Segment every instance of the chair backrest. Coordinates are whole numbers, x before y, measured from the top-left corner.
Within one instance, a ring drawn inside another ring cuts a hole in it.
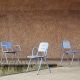
[[[12,42],[8,42],[5,41],[1,42],[1,47],[3,52],[7,51],[12,48]]]
[[[49,46],[48,42],[41,42],[39,45],[38,52],[43,52],[45,56],[46,55],[47,55],[48,46]]]
[[[71,48],[70,41],[66,40],[63,40],[62,44],[62,48],[66,49],[70,49]]]

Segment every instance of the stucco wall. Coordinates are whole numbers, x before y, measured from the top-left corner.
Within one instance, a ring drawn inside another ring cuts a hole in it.
[[[56,58],[60,58],[62,53],[61,48],[61,44],[62,40],[67,39],[71,41],[72,45],[75,49],[80,49],[80,10],[79,12],[80,6],[75,4],[79,4],[80,1],[78,0],[74,1],[76,0],[71,1],[73,0],[66,1],[68,0],[61,0],[61,2],[58,0],[55,1],[55,4],[53,1],[55,0],[50,0],[47,2],[44,0],[42,5],[40,1],[43,1],[41,0],[38,1],[36,0],[34,2],[29,0],[24,0],[22,3],[22,0],[8,0],[8,2],[5,0],[0,1],[1,1],[0,10],[0,41],[6,41],[4,40],[11,41],[12,41],[21,45],[22,50],[21,55],[21,57],[25,57],[30,54],[33,47],[38,45],[40,41],[48,41],[49,43],[49,49],[48,54],[49,58],[56,59]],[[53,5],[54,3],[54,7]]]

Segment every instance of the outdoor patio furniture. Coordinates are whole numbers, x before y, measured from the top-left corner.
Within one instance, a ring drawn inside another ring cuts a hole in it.
[[[1,57],[1,64],[3,62],[3,59],[2,59],[4,55],[4,58],[5,58],[7,64],[9,63],[9,59],[15,60],[16,59],[17,62],[19,62],[19,53],[21,51],[21,48],[20,45],[15,45],[15,44],[13,44],[12,42],[9,42],[9,41],[4,41],[0,43],[1,44],[1,49],[2,49],[2,57]],[[9,56],[10,56],[10,57]],[[8,58],[9,57],[9,58]],[[13,59],[14,58],[14,59]]]
[[[38,75],[41,68],[41,66],[43,62],[43,59],[45,61],[48,67],[50,74],[51,72],[51,71],[47,62],[47,56],[48,44],[49,46],[48,42],[42,42],[40,43],[38,48],[34,48],[32,50],[32,55],[31,56],[27,56],[28,59],[30,59],[28,64],[27,71],[28,71],[30,65],[32,60],[35,60],[39,61],[38,72],[37,73]],[[35,52],[34,53],[35,49],[37,49],[36,55]]]
[[[78,50],[72,49],[70,42],[71,41],[65,40],[63,40],[62,45],[63,55],[62,55],[60,64],[62,64],[64,56],[65,55],[67,55],[67,59],[68,61],[68,56],[72,56],[71,61],[71,65],[73,63],[74,57],[75,55],[80,53],[80,50]]]

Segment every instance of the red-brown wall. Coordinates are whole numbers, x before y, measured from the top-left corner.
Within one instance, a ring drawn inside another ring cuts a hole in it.
[[[48,41],[49,43],[49,49],[48,54],[49,58],[55,59],[60,58],[62,53],[61,48],[61,44],[62,40],[67,39],[71,41],[72,45],[75,49],[80,49],[80,5],[79,7],[80,1],[78,0],[46,0],[48,1],[44,0],[33,0],[7,0],[9,1],[4,0],[0,0],[1,1],[0,4],[0,41],[6,41],[4,40],[11,41],[12,41],[21,45],[22,50],[21,55],[21,57],[25,58],[27,55],[31,54],[31,51],[34,46],[38,46],[38,44],[42,41]]]

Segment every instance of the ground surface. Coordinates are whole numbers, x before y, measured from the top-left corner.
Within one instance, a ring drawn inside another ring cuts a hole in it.
[[[52,70],[51,75],[48,70],[49,69],[41,70],[38,76],[37,74],[36,76],[37,72],[36,71],[24,73],[16,74],[12,75],[2,76],[1,75],[0,80],[80,80],[80,66],[68,66],[64,67],[61,67],[51,68],[51,72]]]

